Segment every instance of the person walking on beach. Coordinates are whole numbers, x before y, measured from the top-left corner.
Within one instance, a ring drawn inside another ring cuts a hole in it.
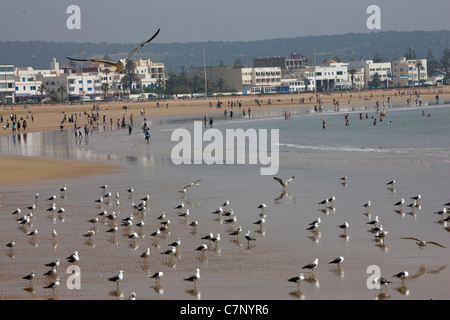
[[[148,144],[149,144],[150,134],[149,128],[146,128],[145,131],[145,139],[147,143]]]
[[[213,125],[213,117],[211,116],[209,120],[210,125],[211,129]]]

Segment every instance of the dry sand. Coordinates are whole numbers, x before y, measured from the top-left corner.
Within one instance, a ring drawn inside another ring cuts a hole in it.
[[[127,121],[132,113],[135,120],[142,120],[141,110],[145,108],[145,118],[150,119],[155,117],[191,115],[195,114],[208,116],[222,114],[226,108],[229,112],[228,102],[242,101],[242,108],[255,110],[268,109],[276,109],[289,110],[289,108],[310,107],[318,105],[316,96],[311,93],[277,95],[222,97],[206,99],[175,99],[159,100],[160,105],[158,109],[155,101],[145,102],[124,101],[103,103],[99,104],[99,114],[101,118],[106,115],[107,119],[113,119],[114,125],[125,113]],[[83,162],[78,163],[63,161],[52,161],[32,158],[6,157],[0,154],[0,165],[1,186],[15,185],[48,179],[65,178],[83,175],[90,175],[116,169],[115,166]],[[26,107],[20,105],[3,107],[0,111],[3,117],[2,127],[11,114],[16,114],[17,119],[23,118],[27,120],[28,127],[26,132],[33,132],[53,130],[59,130],[64,115],[91,113],[95,102],[87,102],[83,104],[59,104],[55,105],[43,104],[30,105]],[[341,105],[375,104],[378,100],[380,106],[390,98],[390,102],[406,102],[409,96],[409,91],[405,89],[391,89],[386,90],[334,93],[323,93],[319,94],[323,106],[332,106],[335,99]],[[420,98],[424,101],[434,99],[437,93],[442,101],[450,98],[450,86],[441,86],[436,88],[426,88],[422,90]],[[88,123],[85,116],[78,117],[77,125],[82,127]],[[11,127],[5,130],[0,129],[0,136],[12,133]],[[263,102],[260,107],[255,103],[255,98]],[[222,108],[216,108],[218,100],[222,102]],[[73,124],[66,121],[65,127],[69,128]],[[122,107],[126,105],[131,108],[125,111]],[[299,103],[303,97],[305,103]],[[71,169],[66,169],[69,164]],[[25,132],[21,128],[20,133]],[[270,98],[271,104],[267,103]],[[417,96],[413,96],[414,101]],[[401,91],[404,95],[400,95]]]

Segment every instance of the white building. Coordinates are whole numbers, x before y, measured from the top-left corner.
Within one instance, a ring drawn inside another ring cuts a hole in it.
[[[327,61],[325,65],[315,66],[315,83],[318,89],[321,88],[326,91],[334,90],[338,90],[348,88],[352,85],[348,81],[348,63],[339,63],[333,60],[329,60],[331,61]]]
[[[14,65],[10,64],[0,64],[0,102],[13,103],[15,102],[15,84]]]

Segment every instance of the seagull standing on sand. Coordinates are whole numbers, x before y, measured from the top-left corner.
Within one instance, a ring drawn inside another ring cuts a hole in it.
[[[263,203],[259,205],[258,208],[259,209],[261,209],[261,215],[264,215],[264,209],[267,208],[267,205]]]
[[[348,222],[346,220],[344,223],[338,226],[340,228],[344,230],[344,234],[346,234],[347,230],[347,229],[349,226]]]
[[[184,279],[186,281],[193,282],[195,287],[196,287],[196,281],[200,279],[200,271],[202,271],[198,268],[196,268],[196,273],[193,275],[189,277]]]
[[[314,274],[314,270],[318,265],[318,261],[320,261],[316,258],[314,261],[302,267],[302,269],[308,269],[312,270],[313,275]]]
[[[292,277],[288,279],[289,282],[293,282],[297,284],[298,288],[299,291],[300,287],[300,284],[305,278],[303,273],[300,273],[298,276]]]
[[[108,280],[116,283],[117,285],[117,291],[119,288],[119,282],[123,279],[123,275],[124,271],[123,270],[119,270],[119,274],[115,276],[108,278]]]
[[[164,275],[163,272],[159,271],[161,272],[157,272],[155,273],[151,276],[149,277],[155,279],[156,281],[155,285],[158,286],[160,284],[160,280],[163,276]]]
[[[337,264],[338,266],[338,268],[340,268],[340,264],[344,261],[344,257],[342,256],[340,256],[338,257],[328,263],[331,264]]]
[[[54,292],[60,284],[60,279],[56,279],[55,281],[47,286],[46,286],[42,288],[48,289],[52,289],[53,291]]]
[[[80,260],[78,255],[78,251],[74,251],[74,253],[68,257],[67,256],[67,261],[70,263],[74,263]]]
[[[120,59],[119,61],[115,62],[99,59],[76,59],[68,57],[66,57],[67,59],[75,61],[85,61],[97,63],[102,63],[110,65],[115,67],[117,72],[121,73],[122,72],[123,72],[128,61],[132,55],[146,44],[153,40],[158,34],[160,30],[159,28],[156,33],[150,38],[146,41],[141,44],[129,53],[125,59]]]
[[[32,281],[35,277],[35,273],[33,270],[31,273],[23,277],[22,279],[29,280],[30,284],[32,284]]]
[[[407,271],[404,271],[400,272],[392,276],[400,279],[401,279],[401,283],[404,284],[405,279],[409,276],[409,273]]]
[[[245,238],[248,242],[248,246],[250,247],[250,241],[256,241],[256,239],[250,236],[250,231],[248,231],[245,236]]]

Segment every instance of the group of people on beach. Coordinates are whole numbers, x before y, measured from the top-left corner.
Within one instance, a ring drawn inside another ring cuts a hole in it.
[[[26,120],[22,117],[19,119],[17,119],[17,115],[11,113],[8,120],[6,118],[6,122],[3,126],[3,130],[4,130],[8,129],[11,125],[12,133],[15,133],[21,129],[23,129],[23,131],[26,131],[28,125]],[[0,114],[0,123],[4,123],[3,115],[4,114]],[[32,121],[34,120],[34,116],[32,114]]]

